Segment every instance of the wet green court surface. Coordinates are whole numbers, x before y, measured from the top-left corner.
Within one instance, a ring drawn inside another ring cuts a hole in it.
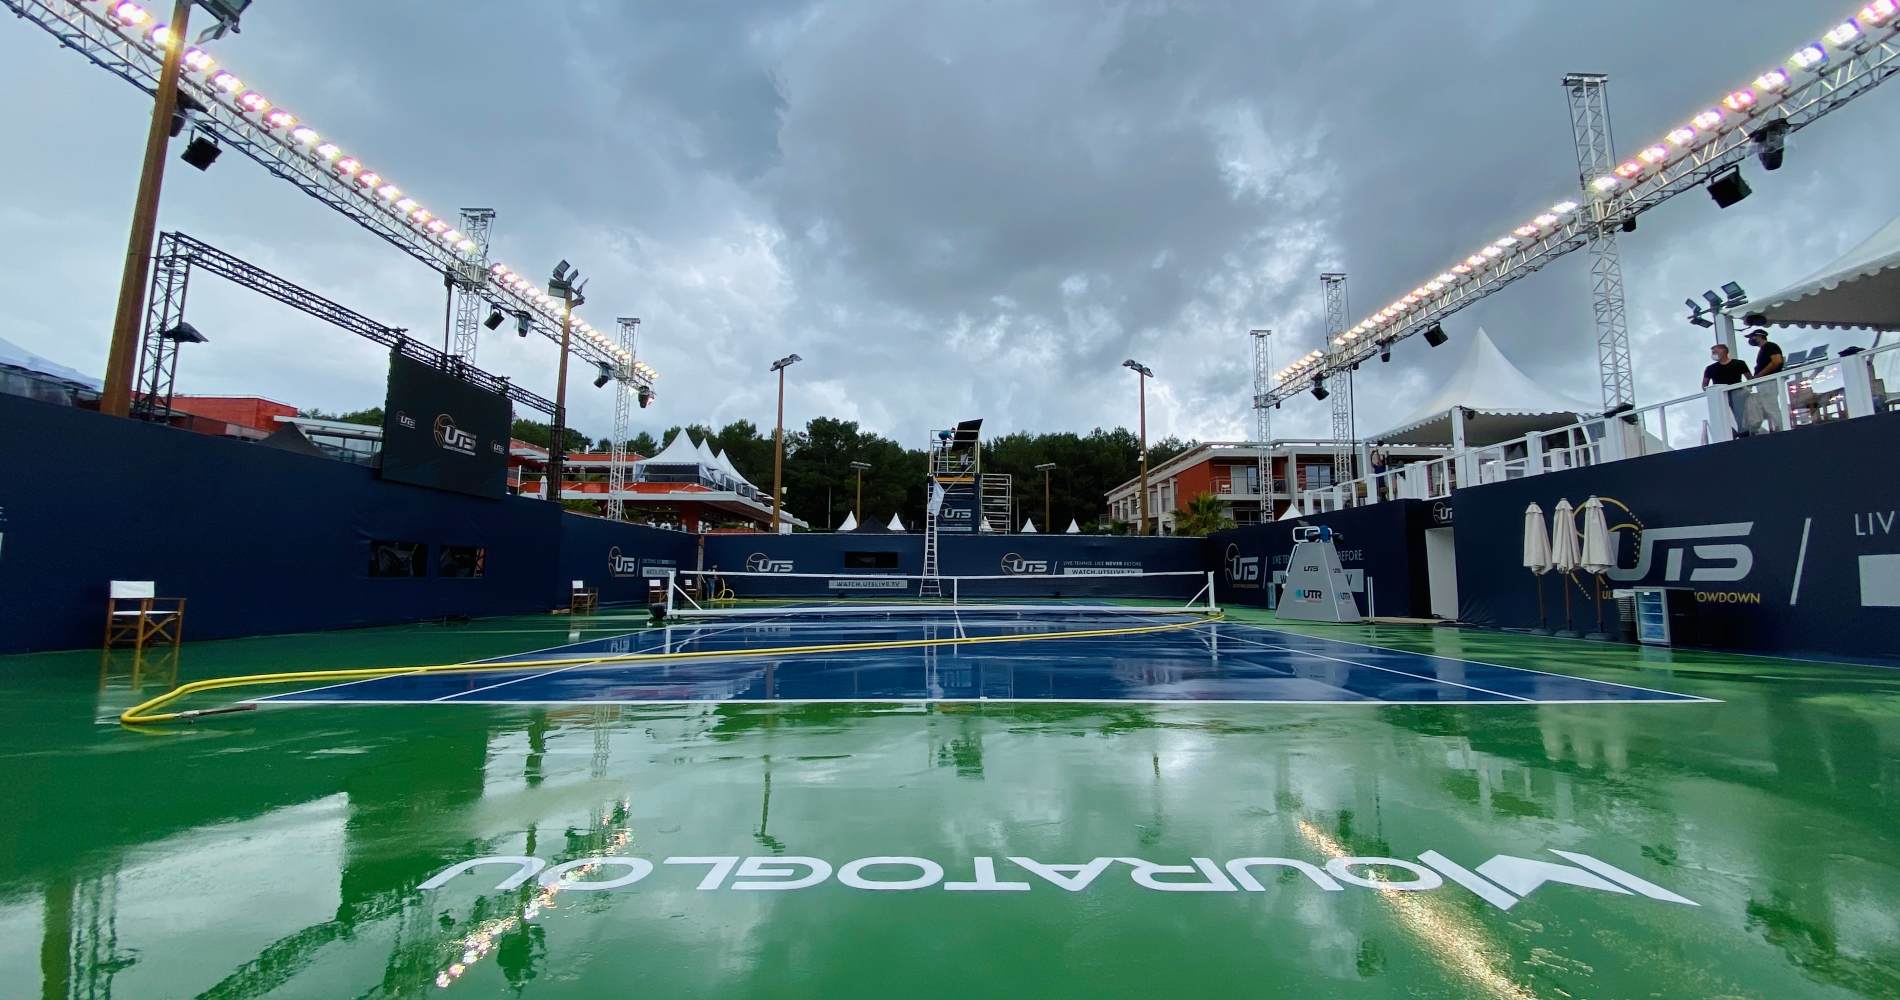
[[[178,659],[78,653],[1,658],[0,993],[10,997],[1082,997],[1807,998],[1900,996],[1900,671],[1618,647],[1445,629],[1361,627],[1296,631],[1718,699],[1718,703],[1405,705],[1335,704],[305,705],[210,717],[194,725],[126,731],[116,713],[185,679],[277,669],[436,663],[521,652],[625,631],[613,620],[520,619],[188,645]],[[464,861],[515,858],[438,879]]]

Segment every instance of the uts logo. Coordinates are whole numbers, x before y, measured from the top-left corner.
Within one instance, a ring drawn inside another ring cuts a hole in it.
[[[975,512],[969,508],[945,508],[941,514],[941,519],[947,521],[973,522]]]
[[[1003,556],[1001,560],[1001,569],[1005,574],[1014,575],[1035,575],[1048,574],[1050,570],[1050,564],[1048,560],[1030,560],[1017,553],[1012,552]]]
[[[623,555],[620,549],[616,546],[609,549],[609,566],[611,574],[616,577],[630,577],[639,575],[639,566],[636,557]]]
[[[1606,573],[1609,579],[1625,583],[1648,582],[1657,571],[1657,554],[1662,553],[1661,583],[1730,583],[1742,581],[1751,573],[1754,562],[1753,550],[1742,541],[1752,533],[1754,522],[1737,522],[1648,529],[1623,502],[1604,497],[1605,506],[1621,511],[1627,519],[1610,526],[1613,534],[1630,533],[1636,543],[1636,564],[1632,567],[1619,566]]]
[[[470,456],[475,455],[477,442],[476,436],[456,427],[451,416],[445,413],[438,416],[434,424],[434,437],[437,444],[446,450]]]
[[[790,559],[781,560],[768,558],[764,553],[755,552],[748,557],[745,564],[745,569],[750,572],[787,574],[793,572],[793,563]]]
[[[1258,556],[1241,556],[1238,544],[1230,544],[1226,550],[1224,559],[1225,573],[1229,583],[1237,586],[1248,587],[1258,587],[1261,581],[1262,559]]]

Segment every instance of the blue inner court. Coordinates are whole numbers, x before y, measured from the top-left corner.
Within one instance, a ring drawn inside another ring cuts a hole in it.
[[[1708,701],[1703,698],[1510,666],[1405,651],[1258,626],[1213,620],[1188,622],[1164,631],[962,643],[955,640],[1136,629],[1171,623],[1163,616],[1076,613],[1001,616],[943,613],[865,618],[784,617],[667,626],[486,660],[469,671],[419,672],[337,684],[258,699],[258,704],[423,703],[501,704],[739,702],[917,702],[1004,701],[1450,704],[1532,704]],[[695,653],[688,658],[602,663],[607,656]],[[939,642],[933,645],[862,649],[857,643]]]

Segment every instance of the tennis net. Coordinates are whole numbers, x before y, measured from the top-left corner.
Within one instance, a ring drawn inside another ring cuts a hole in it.
[[[1001,575],[927,576],[891,573],[783,573],[748,571],[673,570],[665,577],[667,615],[685,618],[754,617],[797,615],[926,615],[954,609],[958,614],[1210,615],[1219,612],[1210,571],[1025,573]]]

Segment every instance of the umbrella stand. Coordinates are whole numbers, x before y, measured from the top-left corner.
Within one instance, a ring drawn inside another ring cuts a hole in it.
[[[1579,636],[1572,626],[1572,613],[1570,592],[1568,586],[1571,581],[1568,574],[1562,574],[1560,578],[1560,588],[1563,592],[1564,598],[1564,628],[1553,634],[1560,637],[1575,638]]]
[[[1532,630],[1532,634],[1549,635],[1550,631],[1548,627],[1545,601],[1542,591],[1542,574],[1533,574],[1537,598],[1539,621],[1538,629]]]
[[[1613,638],[1605,631],[1603,619],[1602,590],[1602,578],[1598,575],[1591,576],[1596,615],[1596,627],[1594,631],[1585,635],[1584,638],[1601,641],[1609,641]]]

